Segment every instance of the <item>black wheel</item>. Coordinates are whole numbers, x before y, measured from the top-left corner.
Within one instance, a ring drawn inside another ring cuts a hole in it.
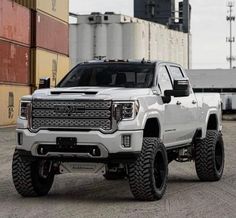
[[[54,173],[49,171],[48,175],[42,176],[40,174],[40,170],[42,163],[42,161],[27,161],[22,159],[17,150],[16,150],[13,157],[12,170],[12,172],[13,182],[18,193],[24,197],[30,197],[43,196],[47,195],[51,188],[54,180]]]
[[[197,143],[195,147],[195,161],[196,171],[198,176],[201,181],[216,181],[220,180],[223,174],[224,166],[224,158],[225,160],[224,151],[224,145],[222,135],[220,132],[212,130],[208,130],[206,138]]]
[[[168,160],[166,150],[163,144],[159,139],[155,138],[143,138],[143,145],[141,153],[136,162],[128,165],[129,182],[131,190],[135,198],[138,200],[152,201],[161,199],[165,193],[167,184],[168,174]]]

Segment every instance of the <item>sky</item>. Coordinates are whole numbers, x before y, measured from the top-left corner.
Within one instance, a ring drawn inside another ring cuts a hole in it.
[[[229,34],[229,25],[226,21],[227,11],[227,0],[190,0],[192,7],[192,20],[191,24],[192,42],[192,60],[194,69],[204,69],[225,68],[229,68],[229,64],[226,60],[226,57],[229,56],[229,46],[226,42],[226,38]],[[112,11],[116,13],[120,13],[126,15],[133,16],[133,0],[70,0],[70,12],[81,14],[88,14],[92,12],[101,12]],[[233,22],[233,33],[236,38],[236,22]],[[234,43],[233,52],[236,57],[236,43]],[[236,15],[236,6],[234,9],[234,15]],[[235,61],[233,66],[236,66],[236,62]]]

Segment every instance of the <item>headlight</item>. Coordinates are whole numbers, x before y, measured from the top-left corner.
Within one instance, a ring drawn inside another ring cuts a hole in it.
[[[30,112],[31,108],[31,102],[29,101],[21,101],[20,104],[20,108],[19,115],[21,119],[28,119],[29,117]]]
[[[115,120],[119,121],[123,120],[125,121],[134,120],[138,113],[139,109],[139,102],[137,101],[126,101],[122,102],[114,102],[113,107],[114,108],[113,112]]]

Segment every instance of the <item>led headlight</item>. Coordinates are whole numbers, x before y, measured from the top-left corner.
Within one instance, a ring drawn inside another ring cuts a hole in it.
[[[20,108],[19,115],[21,119],[28,119],[28,118],[30,114],[31,106],[31,102],[29,101],[21,101],[20,104]]]
[[[123,120],[125,121],[134,120],[138,113],[139,109],[139,102],[137,101],[125,101],[123,102],[114,102],[114,106],[113,104],[114,110],[114,116],[115,120],[119,121]]]

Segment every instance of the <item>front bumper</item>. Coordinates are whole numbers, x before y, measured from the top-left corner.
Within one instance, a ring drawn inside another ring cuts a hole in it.
[[[19,139],[16,148],[21,151],[22,155],[41,158],[56,159],[63,161],[70,161],[74,160],[78,161],[97,162],[104,162],[108,160],[123,160],[122,162],[126,160],[133,159],[140,153],[142,148],[143,134],[143,130],[135,131],[118,131],[112,134],[104,134],[98,131],[81,132],[79,131],[54,131],[42,130],[36,133],[32,133],[27,129],[17,129],[17,136],[21,135],[21,139],[22,145],[19,145]],[[56,139],[59,137],[72,137],[77,139],[77,146],[97,146],[101,151],[100,155],[95,157],[88,153],[50,152],[44,155],[40,155],[38,152],[38,147],[41,145],[47,145],[56,146]],[[125,148],[122,144],[122,135],[131,135],[131,145],[129,148]]]

